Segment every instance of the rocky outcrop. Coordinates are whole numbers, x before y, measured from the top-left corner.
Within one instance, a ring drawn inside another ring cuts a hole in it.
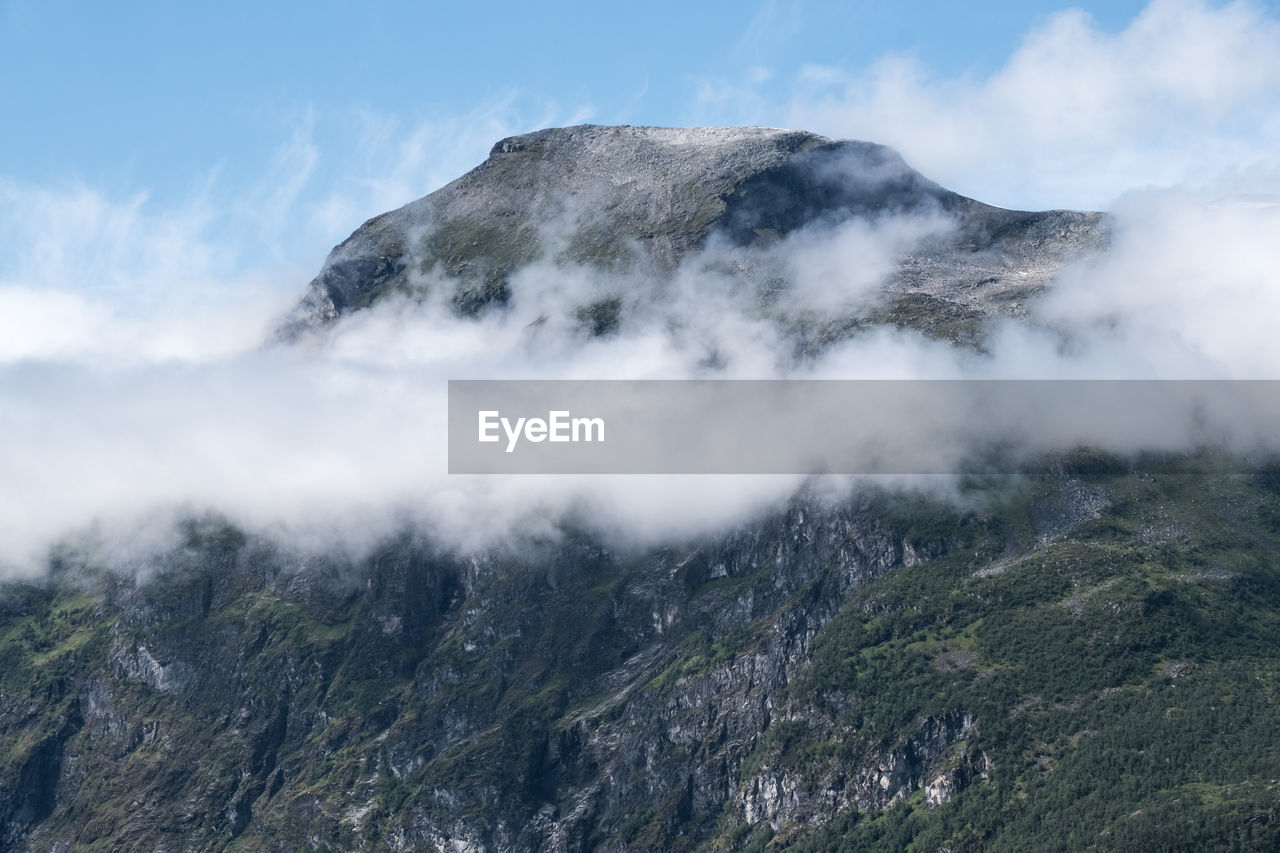
[[[958,710],[925,719],[899,747],[880,743],[859,756],[857,760],[834,762],[815,783],[794,771],[764,767],[739,791],[743,819],[749,824],[768,823],[775,831],[789,824],[821,825],[845,811],[876,812],[902,801],[923,787],[927,806],[932,809],[949,801],[952,797],[976,778],[984,778],[993,765],[982,750],[968,748],[969,737],[974,731],[974,715]]]

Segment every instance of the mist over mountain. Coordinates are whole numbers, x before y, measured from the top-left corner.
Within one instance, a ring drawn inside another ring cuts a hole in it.
[[[883,146],[768,128],[654,128],[585,126],[538,131],[497,141],[486,162],[429,196],[369,220],[338,246],[263,347],[198,364],[25,363],[2,375],[12,442],[29,452],[1,457],[5,587],[0,604],[0,838],[0,849],[343,850],[1258,849],[1280,841],[1276,687],[1280,490],[1272,467],[1227,471],[1189,442],[1158,476],[1135,466],[1124,447],[1058,447],[1040,476],[1007,479],[469,478],[443,474],[446,378],[970,378],[1015,377],[1273,378],[1270,331],[1273,207],[1191,197],[1136,196],[1112,213],[1009,211],[946,191]]]

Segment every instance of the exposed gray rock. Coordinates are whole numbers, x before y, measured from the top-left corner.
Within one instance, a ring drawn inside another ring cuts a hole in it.
[[[913,247],[900,258],[899,270],[884,283],[885,301],[861,314],[822,317],[812,345],[819,345],[867,323],[893,323],[960,339],[972,337],[974,324],[994,314],[1018,315],[1026,298],[1040,290],[1067,259],[1098,249],[1107,239],[1101,214],[1055,211],[1034,213],[1001,209],[947,191],[910,168],[894,150],[867,142],[830,140],[810,133],[764,128],[668,128],[587,126],[545,130],[501,140],[481,166],[426,197],[368,221],[332,252],[301,303],[279,329],[279,336],[288,340],[397,292],[418,297],[431,287],[444,287],[459,314],[477,314],[510,299],[513,273],[536,260],[581,264],[603,272],[638,269],[660,277],[712,242],[739,258],[727,266],[752,279],[765,303],[784,281],[754,254],[803,229],[830,227],[853,217],[874,218],[897,214],[939,214],[954,220],[955,230]],[[581,323],[597,335],[617,328],[622,304],[615,298],[576,307]]]

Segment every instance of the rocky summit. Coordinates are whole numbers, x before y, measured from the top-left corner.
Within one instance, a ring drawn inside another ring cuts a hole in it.
[[[410,529],[363,555],[303,553],[216,516],[191,515],[169,545],[122,568],[83,544],[54,549],[44,578],[4,583],[0,603],[0,850],[869,851],[1267,850],[1280,846],[1280,475],[1274,467],[1224,473],[1202,456],[1169,459],[1157,473],[1081,448],[1048,461],[1040,475],[959,483],[951,497],[866,487],[838,500],[802,491],[776,510],[729,529],[643,547],[615,548],[565,519],[553,536],[520,547],[459,554]],[[529,265],[584,266],[617,286],[667,277],[707,257],[743,280],[762,312],[778,303],[757,298],[774,246],[857,222],[919,216],[949,223],[902,247],[866,302],[829,308],[833,337],[888,323],[979,346],[982,326],[1045,287],[1065,260],[1105,249],[1107,221],[1096,213],[1004,211],[942,190],[882,146],[778,130],[574,127],[502,139],[481,166],[424,199],[370,220],[333,251],[280,335],[282,346],[386,300],[442,298],[459,322],[517,304]],[[588,339],[632,322],[623,299],[614,315],[585,313]]]
[[[299,306],[282,325],[279,334],[287,340],[393,294],[419,295],[429,286],[445,287],[459,315],[475,315],[511,299],[513,275],[535,261],[584,265],[599,273],[635,269],[660,278],[713,244],[729,255],[734,269],[765,292],[777,289],[779,274],[758,262],[760,253],[794,233],[833,227],[853,219],[872,220],[895,216],[941,216],[953,226],[942,234],[907,247],[881,287],[883,297],[857,317],[828,317],[826,321],[880,321],[961,337],[985,317],[1020,313],[1023,300],[1041,290],[1064,261],[1098,250],[1107,240],[1107,223],[1100,214],[1068,211],[1027,212],[1002,209],[949,192],[911,169],[893,149],[867,142],[835,141],[809,133],[765,128],[665,128],[585,126],[541,131],[498,141],[482,165],[425,198],[370,220],[333,250]],[[600,331],[613,329],[618,319],[613,295],[597,303],[571,307]]]

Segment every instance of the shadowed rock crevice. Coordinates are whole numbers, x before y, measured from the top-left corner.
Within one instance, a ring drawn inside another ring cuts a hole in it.
[[[17,842],[36,826],[52,814],[58,802],[58,784],[62,771],[66,743],[85,725],[78,700],[73,699],[56,721],[57,727],[54,732],[34,745],[22,761],[5,802],[0,808],[0,849],[6,850],[17,846]]]

